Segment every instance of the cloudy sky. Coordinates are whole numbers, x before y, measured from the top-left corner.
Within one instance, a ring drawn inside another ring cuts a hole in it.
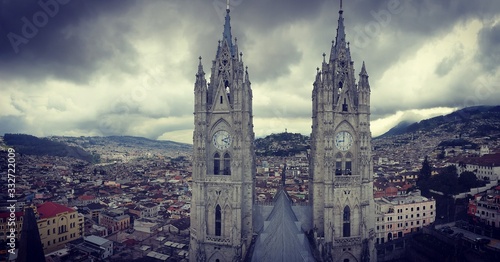
[[[40,0],[0,0],[0,134],[11,132],[42,136],[59,135],[76,136],[129,135],[191,143],[193,124],[193,90],[199,55],[208,74],[215,55],[217,42],[222,36],[226,0]],[[494,0],[343,0],[346,31],[357,74],[365,60],[372,90],[372,132],[374,136],[381,134],[402,120],[418,120],[468,106],[500,103],[500,1]],[[321,64],[323,51],[328,55],[337,27],[339,0],[310,1],[296,0],[234,0],[230,2],[232,30],[249,71],[254,95],[254,130],[257,136],[285,131],[309,134],[311,123],[311,94],[316,68]]]

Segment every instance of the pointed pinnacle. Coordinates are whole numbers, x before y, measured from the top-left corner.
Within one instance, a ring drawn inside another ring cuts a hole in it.
[[[366,70],[365,63],[364,61],[363,61],[361,70],[360,75],[366,75],[367,76],[368,75]]]
[[[196,75],[200,75],[200,76],[204,74],[202,63],[202,58],[203,57],[199,56],[199,61],[198,70],[198,74]]]

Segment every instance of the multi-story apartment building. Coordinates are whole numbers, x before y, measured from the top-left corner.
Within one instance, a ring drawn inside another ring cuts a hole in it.
[[[473,199],[469,201],[468,208],[468,215],[472,216],[474,220],[482,222],[488,225],[493,227],[500,228],[500,186],[498,186],[492,190],[485,193],[475,195]]]
[[[109,234],[126,229],[130,227],[130,217],[127,213],[126,215],[123,210],[116,209],[114,210],[107,211],[99,213],[99,225],[100,225],[107,228]]]
[[[38,227],[43,248],[45,253],[49,253],[65,247],[66,243],[82,237],[84,232],[84,217],[76,211],[68,207],[52,202],[45,202],[37,207],[36,211]]]
[[[435,221],[436,211],[436,203],[434,199],[429,199],[420,195],[419,190],[406,195],[401,195],[390,197],[384,197],[375,199],[376,215],[376,226],[375,230],[376,234],[376,243],[380,244],[394,239],[403,237],[406,234],[420,230],[424,226],[431,224]]]

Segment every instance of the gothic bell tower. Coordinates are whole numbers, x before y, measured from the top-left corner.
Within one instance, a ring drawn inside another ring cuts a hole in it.
[[[341,2],[336,38],[332,45],[329,60],[324,53],[322,67],[318,68],[312,94],[312,122],[310,171],[311,179],[310,194],[313,204],[313,220],[317,244],[323,261],[376,261],[376,254],[373,241],[374,233],[374,211],[370,121],[370,87],[364,61],[360,72],[358,85],[355,81],[354,63],[351,59],[349,44],[346,39],[342,6]]]
[[[231,33],[229,4],[227,4],[226,14],[222,40],[218,43],[216,56],[212,63],[210,82],[207,83],[200,56],[194,91],[195,98],[193,146],[193,162],[190,241],[190,261],[241,261],[247,252],[252,239],[252,208],[254,193],[255,164],[253,143],[254,139],[252,111],[252,92],[248,74],[242,59],[242,53],[238,53],[237,41],[232,39]]]

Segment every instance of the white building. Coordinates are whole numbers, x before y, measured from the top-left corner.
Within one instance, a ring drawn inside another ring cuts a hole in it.
[[[104,238],[92,235],[91,236],[85,237],[84,238],[85,243],[84,243],[86,247],[92,247],[96,249],[100,250],[100,258],[103,259],[107,258],[113,255],[113,242]]]
[[[158,223],[153,222],[146,219],[141,219],[143,218],[134,220],[134,229],[137,231],[148,233],[153,233],[157,231],[159,227]]]
[[[478,179],[481,179],[491,181],[500,179],[500,152],[495,154],[486,154],[479,157],[470,157],[457,159],[455,165],[457,168],[458,175],[465,171],[469,171],[475,173]]]
[[[419,191],[404,195],[400,195],[393,197],[386,197],[375,199],[376,213],[376,226],[375,230],[376,234],[376,243],[379,244],[395,239],[400,238],[409,233],[419,231],[423,226],[427,226],[435,221],[436,211],[436,201],[433,199],[429,199],[420,195]]]

